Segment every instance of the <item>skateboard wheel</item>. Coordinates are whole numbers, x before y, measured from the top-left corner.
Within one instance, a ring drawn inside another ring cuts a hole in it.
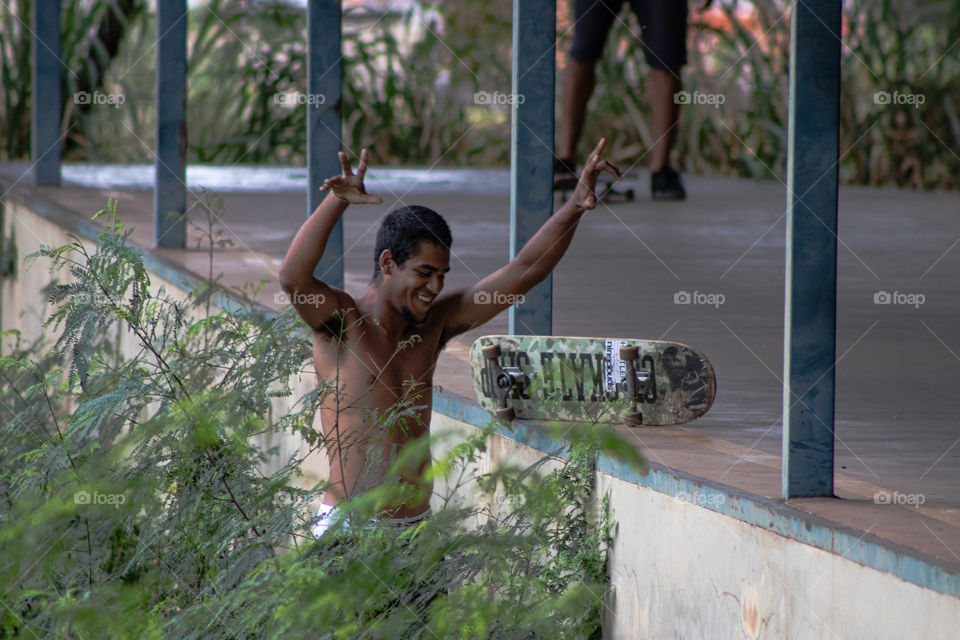
[[[488,360],[493,359],[498,359],[501,355],[501,347],[497,344],[493,344],[482,347],[482,354],[484,358]]]
[[[619,355],[621,360],[628,361],[633,361],[639,359],[639,351],[638,347],[634,346],[622,346],[619,351]]]
[[[638,413],[630,414],[625,418],[625,425],[631,427],[635,427],[642,426],[642,414]]]
[[[515,410],[511,407],[504,408],[497,409],[495,416],[499,419],[507,421],[512,421],[516,418]]]

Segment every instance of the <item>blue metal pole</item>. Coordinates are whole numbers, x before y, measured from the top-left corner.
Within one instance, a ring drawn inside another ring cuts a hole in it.
[[[157,0],[156,93],[156,150],[154,204],[155,244],[159,247],[184,247],[186,243],[186,153],[187,141],[186,118],[187,66],[186,54],[187,6],[186,0]]]
[[[324,179],[340,173],[341,169],[338,159],[338,152],[341,148],[341,100],[342,96],[341,9],[339,0],[308,0],[308,80],[306,100],[307,106],[307,146],[308,180],[307,217],[309,217],[327,194],[319,191]],[[335,226],[328,239],[325,251],[314,272],[316,277],[333,286],[344,288],[343,239],[343,225],[341,220]]]
[[[784,498],[833,495],[837,261],[838,118],[839,113],[841,0],[805,0],[794,5],[791,26],[785,303],[782,490]]]
[[[60,0],[34,0],[32,11],[33,32],[32,63],[32,76],[33,98],[32,107],[31,158],[34,168],[33,176],[36,186],[60,186],[61,145],[61,122],[63,106],[61,91],[61,61],[62,51],[60,25]]]
[[[512,101],[511,161],[511,225],[510,254],[511,260],[553,213],[553,165],[555,90],[555,54],[556,0],[513,0],[513,30]],[[548,335],[552,334],[552,274],[526,294],[524,302],[509,308],[508,331],[513,334]]]

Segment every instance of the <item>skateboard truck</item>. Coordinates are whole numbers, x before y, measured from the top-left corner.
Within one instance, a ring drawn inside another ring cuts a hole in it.
[[[635,346],[622,346],[619,351],[620,359],[626,363],[626,374],[620,385],[621,389],[627,397],[632,399],[635,403],[650,392],[653,384],[652,372],[645,370],[638,369],[637,364],[639,360],[639,349]],[[642,422],[642,413],[637,412],[627,415],[625,422],[627,426],[640,426]]]
[[[493,372],[494,391],[499,407],[496,411],[496,418],[512,422],[515,418],[515,410],[507,405],[507,397],[514,385],[521,391],[529,384],[529,377],[517,366],[502,367],[499,362],[501,350],[499,345],[487,345],[482,348],[483,357],[487,361]]]

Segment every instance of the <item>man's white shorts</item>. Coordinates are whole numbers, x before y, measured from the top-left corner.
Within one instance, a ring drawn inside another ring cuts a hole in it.
[[[321,504],[318,510],[316,523],[313,527],[312,531],[315,538],[321,538],[336,521],[338,517],[339,511],[335,506],[325,504]],[[384,520],[386,524],[394,525],[400,530],[416,526],[431,516],[433,511],[429,508],[420,514],[413,516],[401,518],[392,518]],[[373,518],[370,523],[378,522],[376,518]]]

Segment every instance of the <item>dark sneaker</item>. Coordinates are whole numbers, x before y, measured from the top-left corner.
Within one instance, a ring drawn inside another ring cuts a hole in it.
[[[575,165],[568,160],[556,158],[554,164],[554,184],[553,189],[556,191],[566,191],[575,189],[578,182]]]
[[[651,175],[651,191],[653,200],[684,200],[686,195],[681,179],[680,173],[669,166],[665,166],[659,171]]]

